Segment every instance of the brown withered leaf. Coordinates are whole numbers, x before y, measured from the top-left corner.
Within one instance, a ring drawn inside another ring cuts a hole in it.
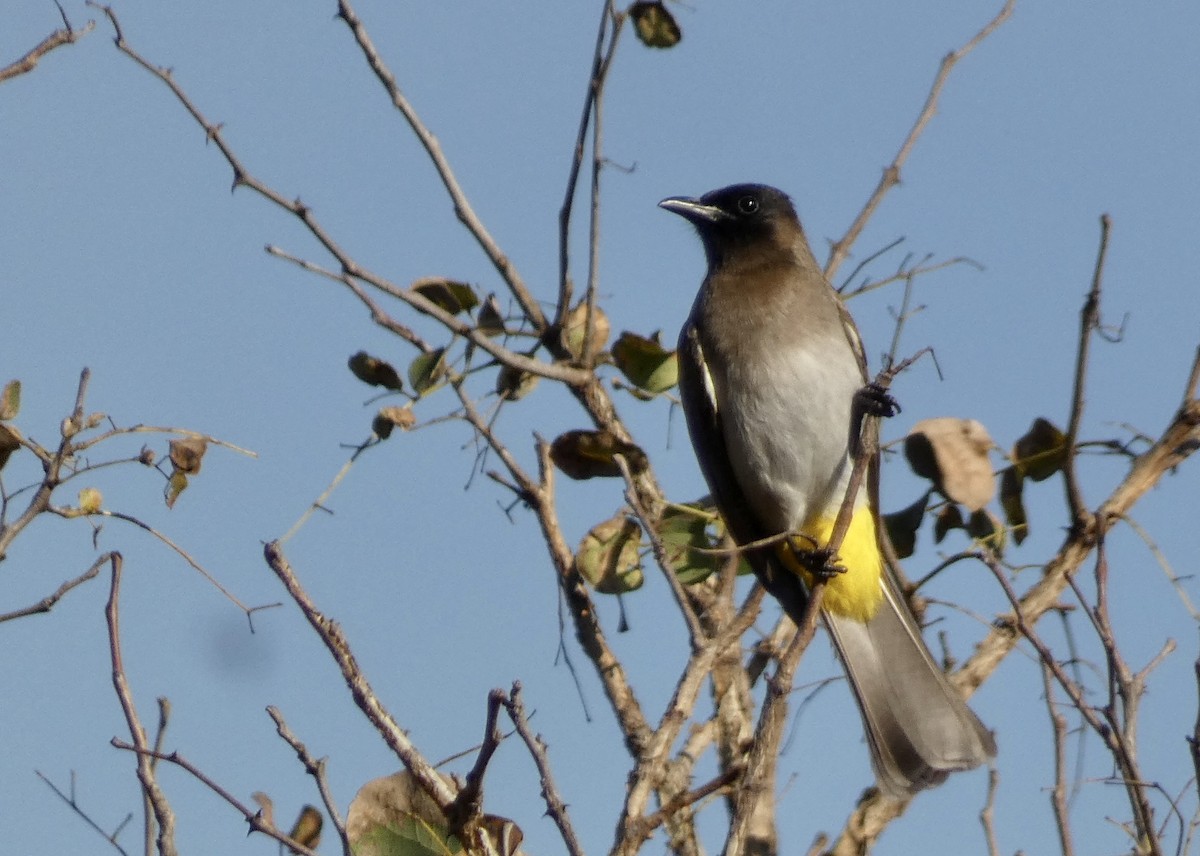
[[[479,297],[469,284],[442,278],[433,277],[419,280],[412,285],[412,290],[420,294],[450,314],[457,314],[468,312],[480,303]]]
[[[639,40],[649,47],[664,49],[675,46],[681,39],[681,31],[679,25],[660,0],[640,0],[629,7],[628,13],[634,24],[636,34]]]
[[[575,568],[599,593],[608,594],[626,593],[640,588],[645,580],[640,558],[641,529],[636,521],[620,514],[591,528],[581,541],[574,558]]]
[[[644,452],[636,445],[621,441],[608,432],[593,430],[575,430],[566,432],[555,439],[551,445],[550,456],[558,468],[572,479],[583,480],[595,477],[621,477],[621,471],[615,459],[617,455],[623,455],[631,471],[635,473],[648,468],[648,460]]]
[[[1039,483],[1060,470],[1065,462],[1066,446],[1066,438],[1064,433],[1048,420],[1038,417],[1034,421],[1028,431],[1014,443],[1013,461],[1021,475]]]
[[[207,442],[204,438],[191,437],[169,441],[169,458],[175,471],[184,474],[194,475],[200,472],[203,457],[207,449]]]
[[[1025,540],[1029,533],[1028,521],[1023,502],[1023,486],[1024,478],[1015,466],[1011,466],[1002,471],[1000,483],[1000,502],[1015,543],[1019,545]]]
[[[923,521],[931,492],[926,491],[919,499],[900,511],[882,515],[888,537],[899,558],[907,558],[913,555],[915,549],[917,532]]]
[[[402,391],[403,383],[395,368],[389,363],[360,350],[348,359],[348,366],[356,378],[370,385],[383,387],[393,391]]]
[[[995,494],[996,483],[988,453],[994,444],[984,426],[979,421],[948,417],[941,417],[921,421],[914,426],[905,440],[905,454],[914,472],[919,476],[930,479],[941,493],[950,500],[961,503],[973,512],[983,508]]]
[[[638,388],[654,394],[665,392],[678,383],[678,362],[676,352],[665,349],[661,344],[659,331],[648,338],[627,331],[622,333],[612,347],[613,362],[626,378]]]
[[[372,431],[381,439],[388,439],[395,428],[400,428],[403,432],[409,429],[416,423],[416,417],[412,410],[410,405],[382,407],[377,413],[372,422]]]
[[[256,791],[251,794],[251,798],[259,807],[259,816],[268,828],[275,828],[273,802],[269,795],[261,791]]]

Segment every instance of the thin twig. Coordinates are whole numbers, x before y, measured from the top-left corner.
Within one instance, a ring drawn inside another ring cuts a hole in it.
[[[106,612],[114,689],[121,705],[137,756],[137,773],[143,796],[147,804],[145,816],[145,845],[147,854],[156,846],[159,856],[178,856],[174,835],[175,820],[173,811],[158,784],[150,758],[146,753],[151,752],[145,731],[136,710],[125,672],[121,651],[119,620],[119,599],[123,560],[120,553],[109,553],[108,558],[112,568],[112,581]]]
[[[183,769],[211,791],[230,805],[242,815],[249,827],[250,832],[260,832],[272,838],[301,856],[320,856],[316,852],[300,842],[293,839],[269,822],[261,810],[253,811],[195,765],[178,752],[165,753],[138,746],[114,737],[110,742],[114,748],[135,753],[139,759],[164,761]]]
[[[457,834],[470,818],[478,818],[482,813],[483,791],[483,782],[487,767],[504,737],[497,724],[499,709],[509,700],[503,690],[493,689],[488,695],[484,738],[480,746],[474,765],[467,775],[464,786],[460,790],[453,806],[447,811],[447,815],[453,826],[452,830]]]
[[[900,182],[901,171],[919,138],[937,110],[939,99],[954,66],[1011,17],[1016,0],[1007,0],[997,15],[963,46],[947,54],[942,60],[924,105],[908,135],[903,142],[892,162],[884,171],[874,191],[843,237],[832,245],[830,257],[825,267],[826,276],[832,281],[835,277],[837,270],[848,255],[851,247],[859,237],[870,217],[874,214],[888,191]]]
[[[454,801],[458,794],[419,752],[406,734],[379,700],[357,663],[347,640],[340,627],[318,610],[308,593],[301,585],[278,542],[269,542],[263,550],[268,565],[284,585],[288,592],[335,660],[356,704],[423,789],[444,812]]]
[[[34,770],[35,774],[89,826],[99,834],[123,856],[131,856],[117,841],[117,835],[133,815],[127,815],[126,819],[119,826],[117,830],[110,834],[104,831],[78,803],[74,795],[74,787],[70,795],[64,793],[40,771]],[[74,780],[74,772],[72,772],[72,783]]]
[[[1111,218],[1105,214],[1100,217],[1101,229],[1100,242],[1093,274],[1091,287],[1080,313],[1080,328],[1069,421],[1064,440],[1064,451],[1063,474],[1068,506],[1072,514],[1072,525],[1078,527],[1085,526],[1090,516],[1083,497],[1076,470],[1077,456],[1075,451],[1085,406],[1087,372],[1090,361],[1090,346],[1092,335],[1100,326],[1100,305],[1103,274],[1111,225]]]
[[[539,305],[530,292],[515,266],[504,253],[478,217],[461,187],[437,139],[421,119],[410,102],[400,89],[393,74],[379,54],[362,22],[348,0],[339,0],[337,16],[347,24],[367,63],[384,88],[394,107],[399,111],[426,152],[450,198],[457,218],[468,230],[517,300],[531,326],[540,333],[546,328],[546,320]]]
[[[559,290],[553,326],[559,329],[564,323],[572,301],[573,287],[570,271],[569,245],[571,216],[574,209],[574,201],[585,152],[585,143],[593,114],[594,103],[606,74],[605,49],[610,25],[615,25],[613,0],[603,0],[600,19],[592,59],[592,65],[581,115],[574,144],[564,195],[564,199],[559,211]],[[614,35],[607,54],[611,58],[615,43]]]
[[[275,724],[277,733],[295,751],[307,774],[313,777],[326,810],[341,840],[344,855],[352,853],[352,847],[348,837],[344,820],[341,815],[331,792],[326,771],[326,758],[313,758],[305,745],[291,730],[277,707],[267,706],[266,711]]]
[[[52,593],[44,597],[34,604],[11,612],[0,614],[0,623],[34,614],[47,613],[71,590],[96,577],[103,565],[109,560],[109,556],[102,556],[95,561],[83,574],[62,584]]]
[[[523,702],[521,682],[514,682],[511,691],[503,703],[510,718],[533,758],[539,773],[542,796],[547,806],[547,813],[558,828],[569,856],[584,856],[584,852],[571,823],[567,806],[558,791],[553,778],[545,743],[540,736],[534,734],[530,728]]]
[[[995,800],[998,789],[999,774],[995,767],[991,767],[988,772],[988,785],[986,801],[984,806],[980,813],[980,821],[984,831],[989,856],[1000,856],[1000,852],[995,827]]]
[[[1054,784],[1050,790],[1050,801],[1056,824],[1060,845],[1060,850],[1063,856],[1071,856],[1074,852],[1071,834],[1070,821],[1067,799],[1067,759],[1066,755],[1067,723],[1065,716],[1058,709],[1054,693],[1054,680],[1053,673],[1044,662],[1040,662],[1043,681],[1043,692],[1052,730],[1055,762]]]
[[[625,498],[630,508],[650,542],[656,561],[666,580],[687,627],[691,646],[693,650],[702,644],[704,636],[698,617],[677,575],[671,567],[666,553],[666,549],[652,521],[638,499],[636,486],[627,461],[623,455],[618,455],[615,459],[626,484]]]

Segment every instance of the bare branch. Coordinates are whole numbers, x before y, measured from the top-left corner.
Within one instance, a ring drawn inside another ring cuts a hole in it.
[[[1043,679],[1043,689],[1047,710],[1050,720],[1053,738],[1055,770],[1054,783],[1049,794],[1051,805],[1055,819],[1062,856],[1073,856],[1074,851],[1072,842],[1067,795],[1067,761],[1066,754],[1067,724],[1065,716],[1058,709],[1054,691],[1054,675],[1045,663],[1040,662]]]
[[[11,612],[0,614],[0,623],[30,615],[49,612],[69,591],[97,576],[100,569],[109,559],[107,555],[99,558],[81,575],[62,584],[54,592],[32,605]]]
[[[1085,404],[1087,370],[1090,362],[1090,344],[1093,332],[1100,328],[1100,313],[1101,285],[1111,223],[1110,217],[1106,214],[1101,217],[1101,237],[1090,290],[1082,308],[1070,417],[1064,443],[1065,447],[1064,478],[1068,506],[1072,514],[1072,525],[1076,527],[1086,526],[1089,515],[1078,480],[1076,446]]]
[[[64,45],[73,44],[92,31],[95,25],[95,21],[88,21],[82,29],[75,30],[70,23],[63,8],[56,2],[64,26],[54,31],[18,60],[0,68],[0,84],[18,76],[31,72],[45,55]]]
[[[147,763],[151,760],[165,761],[183,769],[203,784],[211,791],[242,814],[251,832],[260,832],[272,838],[301,856],[320,856],[316,852],[280,831],[258,810],[252,810],[178,752],[165,753],[135,745],[114,737],[110,742],[115,748],[136,753],[140,764],[143,758]]]
[[[343,853],[350,854],[352,849],[346,830],[345,822],[339,811],[330,789],[326,772],[326,758],[314,759],[305,745],[291,730],[277,707],[267,706],[266,711],[276,725],[277,734],[295,751],[307,774],[313,777],[317,785],[323,804],[335,827],[342,844]]]
[[[456,216],[464,225],[487,256],[518,302],[533,328],[540,333],[547,326],[544,314],[513,264],[503,252],[473,210],[436,138],[420,118],[412,105],[401,91],[394,76],[380,56],[365,27],[348,0],[338,0],[338,17],[345,21],[369,66],[386,91],[394,106],[402,115],[428,155],[451,199]]]
[[[111,561],[112,577],[110,595],[106,609],[114,689],[123,710],[137,756],[137,773],[145,800],[149,803],[145,818],[146,842],[148,849],[154,839],[160,856],[178,856],[174,836],[174,813],[158,784],[150,757],[145,753],[150,751],[146,734],[137,713],[125,673],[121,652],[119,622],[119,597],[123,561],[120,553],[111,553],[106,557]]]
[[[99,834],[123,856],[129,856],[128,852],[117,842],[117,836],[124,827],[132,815],[127,815],[125,820],[118,826],[117,830],[110,834],[104,831],[78,803],[74,793],[74,771],[72,771],[72,783],[71,794],[66,794],[50,781],[42,772],[34,770],[36,775],[89,826]]]
[[[504,737],[497,724],[499,710],[508,700],[503,690],[494,689],[488,693],[487,711],[484,735],[475,763],[467,776],[464,786],[459,792],[454,804],[447,810],[447,816],[452,825],[452,831],[461,837],[461,830],[470,820],[478,818],[482,813],[483,791],[483,781],[489,763]]]
[[[379,700],[356,662],[348,642],[339,626],[319,611],[297,578],[278,542],[269,542],[263,550],[268,565],[280,580],[333,657],[338,666],[356,704],[389,746],[429,796],[445,811],[454,803],[457,793],[419,752],[402,729]]]
[[[521,682],[514,682],[511,692],[504,702],[505,709],[533,758],[539,773],[543,797],[547,806],[547,813],[557,826],[569,856],[583,856],[584,852],[571,824],[566,804],[558,792],[552,774],[545,743],[540,736],[533,734],[523,706]]]
[[[955,65],[975,48],[1010,17],[1015,6],[1015,0],[1006,0],[1004,5],[994,18],[963,46],[947,54],[942,60],[926,100],[913,126],[890,165],[884,171],[876,188],[843,237],[832,245],[829,259],[825,267],[825,274],[832,282],[838,269],[847,257],[853,245],[889,190],[900,182],[901,171],[917,141],[936,112],[939,100],[950,74]]]

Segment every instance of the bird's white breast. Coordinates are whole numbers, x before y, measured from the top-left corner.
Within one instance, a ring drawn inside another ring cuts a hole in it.
[[[791,531],[821,512],[836,511],[849,478],[848,445],[852,400],[863,381],[850,345],[840,335],[816,341],[811,339],[777,348],[753,347],[727,361],[723,371],[712,372],[712,385],[734,473],[756,516],[776,531]]]

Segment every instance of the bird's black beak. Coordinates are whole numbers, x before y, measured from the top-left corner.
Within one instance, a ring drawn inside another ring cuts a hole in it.
[[[659,202],[659,207],[681,216],[695,224],[715,223],[730,218],[728,214],[719,207],[705,204],[698,199],[687,197],[669,197]]]

